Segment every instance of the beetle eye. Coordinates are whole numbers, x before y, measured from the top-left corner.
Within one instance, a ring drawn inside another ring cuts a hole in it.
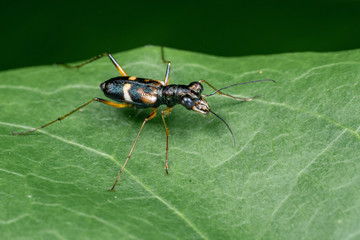
[[[188,88],[198,94],[201,94],[203,90],[203,86],[198,82],[193,82],[189,84]]]
[[[194,105],[194,101],[190,98],[188,97],[183,97],[181,101],[181,104],[186,108],[190,110],[191,110]]]

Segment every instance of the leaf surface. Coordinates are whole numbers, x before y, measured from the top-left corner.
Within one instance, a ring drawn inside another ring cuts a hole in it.
[[[24,136],[10,136],[11,131],[25,131],[40,126],[65,114],[95,97],[104,97],[98,84],[119,74],[107,59],[102,59],[76,70],[54,65],[13,70],[0,73],[1,110],[0,121],[0,233],[2,239],[246,239],[360,239],[360,134],[360,98],[359,94],[360,50],[329,53],[300,53],[234,58],[217,57],[165,48],[166,58],[172,61],[171,84],[184,84],[205,79],[217,88],[240,82],[262,79],[275,79],[277,83],[264,82],[229,88],[223,92],[241,97],[248,97],[261,94],[261,98],[242,103],[218,95],[206,98],[212,110],[226,120],[234,132],[237,144],[234,149],[230,134],[223,123],[214,117],[203,117],[178,105],[166,119],[170,131],[169,176],[164,175],[166,137],[160,114],[146,124],[132,156],[114,193],[109,190],[129,151],[144,118],[149,114],[149,110],[117,109],[95,102],[71,116],[40,131]],[[145,47],[113,55],[129,75],[163,80],[166,66],[161,61],[159,47]],[[213,90],[205,85],[205,94]]]

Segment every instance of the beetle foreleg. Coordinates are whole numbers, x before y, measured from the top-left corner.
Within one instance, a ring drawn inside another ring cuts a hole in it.
[[[245,98],[235,97],[224,93],[220,91],[214,87],[208,82],[205,80],[201,80],[199,81],[200,83],[204,82],[213,89],[220,95],[231,98],[237,100],[246,101],[250,101],[254,98],[259,96],[249,97],[251,98]]]

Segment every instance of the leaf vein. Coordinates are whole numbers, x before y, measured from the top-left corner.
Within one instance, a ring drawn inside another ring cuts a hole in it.
[[[29,216],[29,214],[23,214],[19,216],[12,219],[6,220],[0,220],[0,224],[5,225],[7,225],[15,223],[24,218]]]
[[[253,141],[253,140],[256,136],[261,130],[263,127],[263,125],[259,127],[252,135],[247,142],[243,145],[242,146],[240,150],[228,158],[221,162],[215,165],[213,168],[217,168],[229,161],[233,159],[233,158],[237,156],[247,147],[249,143]]]
[[[314,67],[309,69],[304,73],[297,77],[292,80],[295,81],[296,81],[303,78],[308,75],[312,72],[319,69],[327,68],[339,65],[353,65],[360,64],[360,62],[337,62],[339,63],[334,63],[322,65]]]
[[[258,99],[254,101],[256,101],[264,104],[273,105],[286,108],[291,110],[306,113],[316,118],[324,120],[330,123],[347,131],[357,138],[360,142],[360,136],[358,132],[346,126],[341,123],[334,120],[325,115],[313,112],[309,110],[292,106],[285,103],[281,103],[275,102],[265,101]]]
[[[154,193],[149,187],[141,182],[136,176],[132,174],[129,170],[125,169],[126,172],[138,183],[147,191],[157,199],[171,210],[177,215],[197,233],[200,237],[204,239],[208,239],[187,217],[176,208],[170,204],[162,198]],[[56,139],[65,143],[73,145],[92,152],[111,160],[112,161],[118,165],[121,166],[120,164],[115,158],[108,154],[92,148],[86,146],[69,140],[63,138],[49,133],[43,130],[38,130],[38,132],[40,132],[48,136]],[[27,129],[34,129],[31,127],[10,123],[0,121],[0,124],[3,125],[22,128]]]

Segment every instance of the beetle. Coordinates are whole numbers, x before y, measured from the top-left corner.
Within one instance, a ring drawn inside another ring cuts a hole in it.
[[[239,85],[257,82],[270,81],[275,82],[274,80],[268,79],[258,80],[234,84],[218,89],[214,87],[207,81],[203,80],[192,82],[188,85],[169,84],[171,62],[164,59],[163,47],[162,50],[162,59],[167,65],[164,81],[155,80],[131,76],[130,77],[110,53],[105,53],[92,58],[85,62],[75,66],[64,64],[61,65],[70,68],[79,68],[98,59],[107,56],[117,69],[121,76],[112,78],[99,85],[105,96],[115,101],[115,102],[96,97],[68,113],[46,124],[32,130],[23,132],[12,132],[11,135],[24,135],[46,127],[65,118],[95,101],[117,108],[152,108],[151,112],[144,120],[139,130],[128,155],[110,191],[114,191],[120,176],[124,169],[133,152],[140,135],[146,122],[154,118],[156,114],[158,107],[162,105],[166,105],[166,109],[161,111],[161,115],[165,129],[166,137],[166,152],[165,171],[168,175],[168,166],[169,132],[164,118],[171,112],[175,105],[179,104],[190,110],[194,111],[203,115],[213,114],[223,122],[230,132],[235,146],[235,139],[234,135],[226,121],[211,110],[205,98],[217,94],[237,100],[244,101],[250,101],[257,96],[247,98],[233,97],[220,91],[230,87]],[[207,95],[202,94],[203,90],[203,82],[215,91]]]

